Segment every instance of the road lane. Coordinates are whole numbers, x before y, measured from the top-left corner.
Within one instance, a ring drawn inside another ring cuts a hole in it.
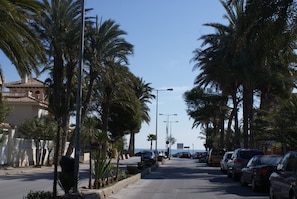
[[[239,182],[236,182],[221,173],[219,167],[209,167],[204,163],[198,163],[197,160],[174,158],[174,159],[166,161],[166,163],[156,170],[144,178],[129,186],[119,192],[108,197],[108,199],[177,199],[190,198],[213,199],[267,199],[268,196],[267,192],[255,193],[251,191],[250,187],[242,187]]]

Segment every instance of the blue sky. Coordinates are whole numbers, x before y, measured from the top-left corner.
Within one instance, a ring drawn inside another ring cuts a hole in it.
[[[193,120],[189,118],[186,112],[186,105],[182,96],[184,92],[194,87],[193,82],[199,71],[192,71],[194,63],[190,62],[193,57],[193,51],[201,46],[201,41],[197,39],[203,35],[212,33],[214,30],[202,25],[206,23],[227,23],[223,17],[225,11],[219,0],[109,0],[85,0],[85,7],[95,9],[87,15],[90,16],[97,16],[103,20],[112,19],[119,25],[121,29],[127,32],[125,39],[129,42],[134,45],[134,55],[129,58],[129,69],[137,76],[142,77],[146,83],[151,83],[151,87],[158,89],[162,89],[173,88],[174,90],[170,92],[159,91],[158,109],[158,113],[167,114],[177,114],[177,116],[169,116],[169,120],[174,121],[178,121],[178,123],[172,123],[172,135],[177,139],[177,143],[182,143],[191,149],[204,149],[203,145],[204,141],[198,138],[200,129],[192,129]],[[150,144],[147,140],[147,134],[155,134],[156,124],[156,101],[153,100],[149,106],[151,110],[150,113],[151,121],[149,125],[143,124],[141,130],[136,136],[135,148],[149,148]],[[7,82],[19,80],[20,78],[9,61],[0,52],[0,63]],[[166,125],[167,116],[158,116],[158,149],[165,149]],[[176,149],[176,144],[171,148]]]

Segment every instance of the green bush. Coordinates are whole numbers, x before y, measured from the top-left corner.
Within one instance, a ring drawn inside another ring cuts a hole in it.
[[[24,199],[54,199],[53,193],[48,191],[47,192],[43,191],[37,191],[33,192],[32,189],[25,198],[24,196]]]
[[[138,166],[127,166],[127,173],[130,174],[137,174],[141,172],[141,171]]]

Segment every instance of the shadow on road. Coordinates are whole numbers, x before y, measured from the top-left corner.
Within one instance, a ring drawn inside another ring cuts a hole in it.
[[[205,180],[209,186],[197,186],[196,191],[199,192],[218,192],[218,194],[232,194],[237,195],[243,197],[264,197],[269,195],[267,191],[256,192],[252,192],[251,187],[246,187],[242,186],[239,182],[227,177],[227,175],[222,173],[221,172],[219,167],[209,167],[204,163],[200,163],[195,160],[189,160],[180,160],[183,161],[191,161],[195,162],[194,167],[189,167],[186,163],[185,166],[181,166],[179,159],[177,164],[170,163],[165,165],[166,166],[161,167],[154,171],[150,174],[144,177],[144,179],[148,179],[161,180],[166,179],[189,180]]]

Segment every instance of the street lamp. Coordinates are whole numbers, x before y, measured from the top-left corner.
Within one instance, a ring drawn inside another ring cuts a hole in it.
[[[170,88],[166,89],[153,89],[156,90],[156,127],[155,132],[156,130],[155,134],[156,132],[156,139],[155,148],[155,152],[158,152],[157,142],[158,138],[158,95],[159,91],[173,91],[173,88]],[[157,160],[157,155],[156,158]]]
[[[169,145],[168,147],[169,141],[169,131],[168,133],[169,125],[169,117],[172,116],[177,116],[177,114],[164,114],[160,113],[159,115],[162,115],[167,116],[167,121],[163,121],[166,122],[166,146],[167,156],[169,156]]]
[[[81,124],[82,104],[82,80],[83,66],[84,46],[84,37],[85,19],[84,21],[85,15],[85,1],[81,0],[81,17],[80,38],[79,58],[78,75],[78,81],[77,96],[76,101],[77,105],[76,112],[76,124],[75,145],[75,157],[74,168],[74,172],[76,179],[75,183],[73,187],[73,192],[77,194],[78,192],[78,182],[77,184],[79,177],[79,166],[80,146],[80,138]]]

